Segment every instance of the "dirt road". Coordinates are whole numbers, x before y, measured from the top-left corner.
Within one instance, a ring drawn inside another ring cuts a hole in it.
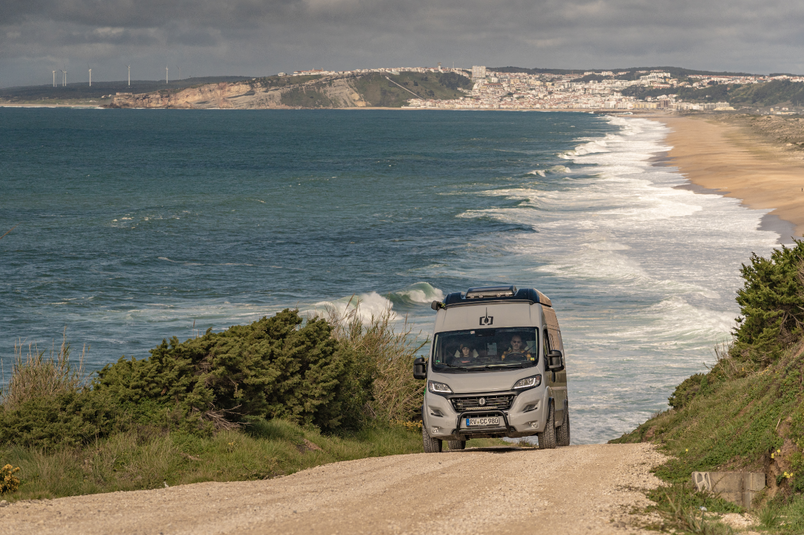
[[[654,488],[659,482],[648,471],[663,458],[648,444],[625,445],[586,445],[547,450],[522,450],[507,448],[373,458],[327,465],[285,477],[264,481],[225,483],[204,483],[153,490],[15,503],[0,509],[0,533],[29,534],[101,533],[106,534],[370,534],[432,534],[436,533],[485,534],[531,533],[572,534],[608,534],[641,533],[632,523],[631,508],[648,503],[639,489]]]

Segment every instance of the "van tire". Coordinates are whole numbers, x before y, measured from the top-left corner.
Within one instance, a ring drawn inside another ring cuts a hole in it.
[[[556,432],[557,446],[569,446],[570,442],[570,422],[569,417],[568,404],[565,404],[564,411],[564,416],[563,421],[561,426],[557,428]]]
[[[554,411],[553,404],[550,402],[548,412],[548,418],[543,432],[537,434],[539,446],[539,449],[553,449],[557,447],[555,422],[554,421]]]
[[[466,446],[466,441],[464,440],[452,440],[448,441],[449,450],[464,450]]]
[[[425,453],[438,453],[442,451],[442,440],[438,439],[431,438],[427,431],[423,421],[422,429],[423,443]]]

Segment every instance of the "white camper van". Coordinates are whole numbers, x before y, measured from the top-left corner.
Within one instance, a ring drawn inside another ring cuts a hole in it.
[[[465,293],[450,293],[443,302],[433,301],[432,307],[437,313],[429,359],[421,357],[414,360],[414,378],[427,380],[422,411],[424,450],[429,453],[442,451],[442,441],[447,440],[451,449],[464,449],[468,439],[479,438],[538,436],[539,447],[543,449],[570,445],[570,430],[564,350],[557,318],[549,298],[536,289],[521,289],[512,286],[472,288]]]

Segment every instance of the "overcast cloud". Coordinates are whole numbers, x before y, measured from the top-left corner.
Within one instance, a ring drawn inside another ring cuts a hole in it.
[[[660,2],[653,0],[93,0],[0,0],[0,87],[50,84],[52,70],[67,68],[70,82],[86,81],[91,66],[93,81],[125,80],[128,63],[134,79],[151,80],[163,79],[166,64],[172,77],[225,75],[263,76],[289,71],[318,68],[337,70],[378,67],[453,65],[469,68],[473,65],[602,69],[642,66],[677,66],[695,69],[760,73],[781,72],[804,73],[804,3],[779,0],[682,0]]]

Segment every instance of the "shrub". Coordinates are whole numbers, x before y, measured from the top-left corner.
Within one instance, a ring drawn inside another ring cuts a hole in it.
[[[231,427],[246,417],[284,418],[296,423],[311,424],[328,431],[357,427],[362,419],[361,410],[370,395],[362,386],[366,384],[365,371],[356,366],[356,358],[353,352],[331,336],[332,328],[324,319],[311,319],[303,326],[298,312],[287,309],[270,318],[264,318],[247,326],[235,326],[221,333],[212,333],[180,343],[175,337],[152,350],[149,358],[142,360],[122,358],[115,364],[104,367],[94,385],[96,391],[110,393],[121,401],[136,404],[149,400],[163,406],[177,406],[189,426]]]
[[[700,373],[698,373],[686,379],[680,384],[676,388],[668,400],[670,406],[675,409],[680,409],[687,405],[692,399],[708,386],[708,376]]]
[[[116,401],[86,389],[77,389],[46,396],[32,397],[13,407],[0,409],[0,444],[42,448],[50,451],[60,446],[80,446],[107,435],[121,426],[122,411]]]
[[[18,467],[14,467],[10,464],[5,464],[0,471],[0,494],[4,494],[16,491],[19,487],[20,481],[14,474],[21,469]]]
[[[737,301],[741,309],[741,316],[737,319],[738,325],[734,331],[736,338],[732,353],[736,358],[753,361],[764,366],[778,360],[787,348],[804,334],[802,327],[804,320],[804,242],[796,240],[794,247],[774,250],[768,259],[752,255],[750,265],[743,265],[741,271],[746,284],[738,293]]]
[[[392,323],[393,314],[390,308],[378,316],[372,316],[365,325],[359,315],[359,301],[352,307],[350,303],[341,313],[332,308],[328,312],[328,320],[334,327],[334,336],[353,350],[357,356],[357,363],[364,371],[362,388],[370,389],[371,395],[365,407],[367,417],[389,423],[414,420],[420,413],[423,394],[423,382],[414,379],[412,375],[413,360],[426,342],[417,342],[406,322],[401,332],[395,332]]]

